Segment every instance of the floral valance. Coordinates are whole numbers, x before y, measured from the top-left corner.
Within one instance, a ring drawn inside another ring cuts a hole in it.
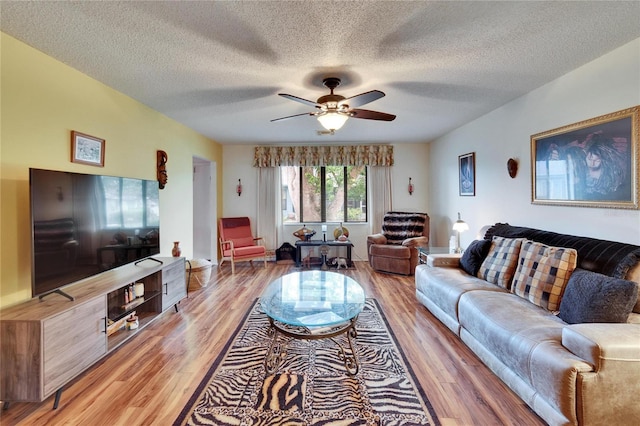
[[[393,146],[389,145],[359,145],[337,146],[255,146],[253,167],[303,166],[322,166],[329,165],[356,166],[360,165],[375,166],[390,166],[394,165]]]

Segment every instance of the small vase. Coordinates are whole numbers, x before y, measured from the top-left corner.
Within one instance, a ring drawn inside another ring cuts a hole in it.
[[[181,249],[179,246],[179,241],[177,241],[173,243],[174,245],[172,249],[172,256],[175,257],[180,257],[181,253]]]
[[[341,221],[340,226],[335,229],[334,232],[334,239],[337,240],[344,241],[348,239],[349,233],[348,229],[343,226]]]

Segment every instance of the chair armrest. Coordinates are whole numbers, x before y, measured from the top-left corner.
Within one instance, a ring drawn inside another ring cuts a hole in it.
[[[254,242],[258,243],[256,242],[260,241],[263,241],[263,237],[255,237],[253,238]],[[258,245],[264,245],[262,244],[255,244]]]
[[[367,243],[368,245],[373,244],[383,244],[381,245],[387,244],[387,238],[382,234],[372,234],[374,235],[369,235],[367,238]]]
[[[402,245],[411,248],[423,247],[427,247],[429,239],[425,236],[421,236],[417,237],[414,237],[405,239],[402,243]]]
[[[636,371],[636,376],[640,376],[640,325],[623,323],[590,323],[588,324],[576,324],[565,327],[562,333],[562,344],[573,353],[579,357],[594,365],[596,372],[602,369],[607,362],[616,361],[622,361],[629,362],[629,368],[633,364]]]
[[[234,250],[234,244],[232,240],[220,240],[220,245],[222,250],[225,250],[225,246],[229,246],[229,248],[227,249]]]
[[[383,234],[379,233],[367,236],[367,255],[370,265],[372,265],[372,257],[370,251],[370,247],[373,245],[386,245],[387,243],[387,239]]]

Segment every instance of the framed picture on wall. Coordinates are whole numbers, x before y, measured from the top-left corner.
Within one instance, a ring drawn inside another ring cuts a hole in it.
[[[640,106],[630,108],[537,134],[531,136],[532,188],[532,203],[537,204],[634,209],[638,209],[639,143],[639,116]]]
[[[100,167],[104,167],[105,140],[75,131],[71,131],[71,160],[72,162],[96,166]]]
[[[475,196],[475,152],[458,156],[459,182],[459,196]]]

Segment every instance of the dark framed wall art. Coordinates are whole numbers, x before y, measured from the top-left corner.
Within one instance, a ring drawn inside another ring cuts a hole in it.
[[[537,134],[531,136],[532,204],[538,204],[615,208],[638,209],[638,196],[639,129],[638,125],[640,106],[630,108]]]
[[[458,156],[459,182],[459,196],[475,196],[475,152]]]

